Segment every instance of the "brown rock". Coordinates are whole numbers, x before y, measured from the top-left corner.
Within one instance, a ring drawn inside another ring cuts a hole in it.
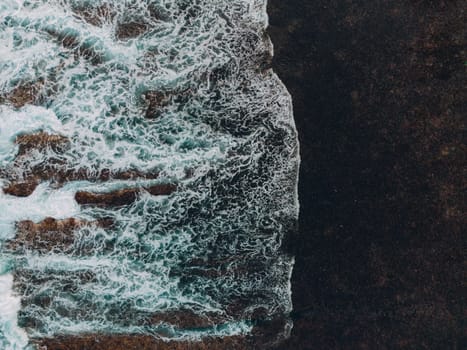
[[[125,40],[137,37],[145,32],[149,29],[149,25],[145,23],[137,22],[129,22],[127,23],[122,23],[118,24],[116,31],[116,37],[121,40]]]
[[[62,186],[64,183],[72,181],[85,180],[93,182],[100,181],[107,181],[111,179],[125,180],[146,179],[156,179],[160,175],[156,172],[148,173],[133,169],[115,172],[109,169],[105,169],[96,173],[91,172],[86,169],[71,169],[65,164],[57,159],[50,159],[47,165],[41,164],[28,169],[27,167],[28,163],[23,161],[22,157],[28,155],[29,151],[33,149],[43,149],[47,147],[51,148],[55,151],[60,151],[68,144],[66,138],[59,136],[46,134],[47,137],[40,139],[36,142],[31,141],[28,135],[21,138],[21,145],[16,159],[12,168],[2,170],[2,177],[10,180],[9,184],[3,188],[3,192],[10,195],[21,197],[26,197],[32,194],[36,188],[41,182],[50,181],[56,186]],[[25,176],[19,176],[16,174],[28,174]]]
[[[133,203],[138,197],[142,190],[145,190],[153,195],[168,195],[172,193],[177,189],[176,185],[170,184],[164,184],[160,185],[157,185],[146,188],[132,188],[124,189],[108,193],[97,193],[82,191],[76,192],[75,199],[80,205],[92,205],[108,207],[127,205]]]
[[[28,104],[34,104],[38,102],[41,88],[43,84],[43,80],[39,80],[38,82],[32,83],[33,82],[23,84],[18,86],[6,95],[0,96],[0,103],[8,102],[16,108],[20,108]]]
[[[67,271],[66,274],[54,273],[51,271],[44,272],[28,269],[22,269],[18,268],[13,271],[14,281],[14,291],[22,295],[22,298],[26,297],[28,298],[32,296],[33,288],[30,287],[32,286],[44,285],[57,280],[60,284],[71,283],[78,285],[95,282],[98,278],[96,274],[90,270],[74,271]],[[28,304],[23,301],[23,305]],[[28,302],[33,302],[32,300],[28,300]],[[52,294],[50,298],[54,297]]]
[[[189,88],[181,90],[163,91],[147,91],[143,96],[143,98],[147,107],[145,117],[149,119],[159,117],[161,113],[161,109],[169,105],[173,101],[177,103],[178,102],[186,100],[192,94],[192,90]]]
[[[147,173],[137,170],[127,170],[119,172],[113,172],[113,173],[107,170],[103,170],[101,173],[101,177],[104,172],[109,172],[111,178],[122,180],[146,179],[155,179],[159,177],[159,175],[157,172],[151,173]]]
[[[104,4],[99,6],[93,7],[89,6],[85,7],[77,7],[73,8],[73,12],[77,15],[77,17],[95,26],[101,26],[107,22],[111,22],[115,16],[115,10],[108,4]]]
[[[67,48],[73,51],[76,57],[82,57],[88,60],[92,63],[96,65],[102,63],[104,59],[101,53],[95,50],[92,44],[81,41],[79,37],[65,34],[52,29],[46,29],[45,31],[52,37],[58,41],[62,44],[64,48]]]
[[[163,184],[159,185],[155,185],[144,189],[152,195],[156,196],[159,195],[169,195],[176,191],[177,187],[176,185],[172,184]]]
[[[21,135],[16,138],[15,143],[19,146],[19,150],[17,156],[18,157],[22,156],[26,154],[35,149],[36,150],[42,151],[47,149],[51,149],[56,152],[59,153],[63,152],[69,144],[68,138],[64,136],[51,134],[44,132],[36,132],[38,133]]]
[[[147,105],[146,114],[145,112],[145,117],[150,119],[160,116],[160,109],[168,105],[170,101],[170,94],[165,92],[155,91],[148,91],[144,96],[145,101]]]
[[[27,197],[32,194],[38,185],[40,183],[35,179],[31,179],[30,181],[22,182],[12,182],[5,187],[3,188],[3,192],[6,194],[19,197]]]
[[[76,192],[75,199],[79,204],[84,205],[112,206],[120,206],[130,204],[136,200],[138,195],[139,191],[138,189],[125,189],[107,193],[95,193],[83,191]]]
[[[6,248],[10,250],[17,250],[22,248],[31,249],[44,252],[50,251],[57,248],[62,250],[70,247],[74,242],[74,238],[73,232],[78,229],[87,226],[91,226],[107,228],[113,225],[112,219],[104,219],[93,221],[89,221],[72,218],[59,220],[49,217],[40,222],[36,223],[30,220],[21,221],[16,224],[17,233],[15,238],[7,242]]]
[[[152,324],[166,323],[174,325],[179,328],[185,329],[200,328],[206,328],[232,321],[225,316],[215,313],[209,313],[202,315],[197,314],[190,310],[186,309],[181,310],[173,310],[161,313],[155,314],[149,318],[149,323]]]
[[[206,338],[202,341],[197,342],[193,341],[164,341],[148,335],[113,335],[90,334],[78,336],[61,336],[54,338],[33,339],[33,343],[37,345],[38,349],[59,350],[110,350],[184,350],[188,349],[193,350],[237,350],[253,349],[246,337],[240,336],[236,336],[220,338]]]

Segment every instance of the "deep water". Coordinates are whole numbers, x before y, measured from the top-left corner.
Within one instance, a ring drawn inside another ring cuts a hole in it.
[[[98,174],[109,169],[113,172],[132,170],[159,175],[156,179],[93,181],[86,179],[59,184],[43,181],[30,196],[23,199],[0,193],[0,348],[7,350],[25,349],[31,339],[61,335],[94,333],[147,334],[170,339],[198,339],[208,335],[223,336],[249,333],[258,319],[287,319],[292,308],[290,282],[293,259],[280,248],[285,234],[295,229],[298,213],[297,189],[298,143],[293,119],[290,95],[269,66],[272,46],[265,32],[268,20],[264,0],[95,0],[3,0],[0,5],[0,93],[6,97],[19,86],[41,82],[34,102],[16,107],[6,100],[0,106],[0,160],[2,169],[20,179],[39,166],[85,169],[88,174]],[[32,249],[14,250],[6,249],[6,242],[15,238],[15,222],[23,220],[41,221],[47,217],[61,219],[73,217],[89,220],[109,218],[115,222],[113,228],[84,227],[75,232],[74,244],[68,250],[55,249],[45,252]],[[101,192],[165,183],[177,184],[177,192],[167,196],[154,196],[143,192],[133,204],[112,208],[81,206],[73,199],[78,190]],[[62,135],[68,138],[70,145],[64,152],[30,152],[18,168],[16,136],[39,131]],[[183,327],[166,321],[150,322],[151,316],[187,309],[197,315],[216,315],[221,321],[205,327]],[[154,109],[148,108],[148,96],[157,91],[168,98]],[[144,30],[136,35],[121,32],[127,23],[143,23]],[[292,324],[287,320],[279,337],[287,336]]]

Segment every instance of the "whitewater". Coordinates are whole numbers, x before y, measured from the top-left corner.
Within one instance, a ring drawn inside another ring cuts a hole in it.
[[[26,181],[40,169],[48,169],[30,195],[21,197],[0,192],[0,349],[14,350],[34,349],[33,340],[70,334],[147,334],[167,341],[250,334],[259,320],[283,318],[283,328],[276,339],[287,337],[292,326],[289,315],[292,310],[290,281],[294,259],[283,250],[284,237],[296,230],[299,209],[297,196],[299,148],[290,94],[271,68],[272,45],[266,31],[268,23],[265,0],[0,0],[0,185],[4,188],[13,181]],[[46,219],[112,220],[112,228],[93,225],[76,228],[71,246],[40,250],[26,245],[21,249],[12,248],[21,221],[40,222]],[[75,197],[79,191],[103,193],[133,188],[141,189],[133,203],[111,207],[78,204]],[[42,132],[61,136],[68,141],[65,149],[32,149],[19,157],[18,136]],[[201,317],[205,316],[214,321],[206,325],[185,325],[157,316],[180,311]],[[24,105],[10,97],[23,86],[34,86],[34,94]],[[168,184],[176,186],[174,193],[153,196],[146,188]],[[120,177],[111,175],[104,180],[98,174],[131,171],[155,176]],[[59,181],[54,174],[75,169],[87,175]]]

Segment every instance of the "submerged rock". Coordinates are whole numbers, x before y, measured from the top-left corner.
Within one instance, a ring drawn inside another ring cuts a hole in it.
[[[90,334],[78,336],[73,335],[67,336],[61,336],[53,338],[48,338],[34,339],[33,343],[37,345],[38,349],[69,350],[110,350],[108,349],[118,350],[184,350],[188,349],[193,350],[221,350],[219,349],[238,350],[253,349],[248,339],[243,336],[234,336],[219,338],[206,338],[202,341],[165,341],[149,335],[113,335]]]
[[[132,21],[130,22],[124,23],[120,23],[117,25],[116,34],[117,39],[122,40],[126,40],[137,37],[145,32],[149,29],[149,25],[147,23],[141,22]]]
[[[144,188],[129,188],[107,193],[97,193],[82,191],[76,192],[75,199],[80,205],[93,205],[105,207],[110,207],[127,205],[135,202],[140,194],[144,190],[155,196],[160,195],[169,195],[177,190],[177,186],[173,184],[162,184]]]
[[[147,105],[147,108],[145,114],[145,118],[151,119],[160,116],[160,109],[167,106],[170,102],[170,94],[165,92],[157,91],[149,91],[143,95],[144,99]]]
[[[49,270],[45,272],[32,269],[24,269],[18,268],[13,271],[14,279],[14,290],[18,293],[22,294],[25,296],[29,297],[32,290],[31,286],[35,286],[46,285],[51,282],[58,283],[65,285],[68,283],[62,283],[68,281],[69,283],[73,282],[76,285],[95,282],[98,278],[95,272],[88,270],[69,271],[65,274],[55,273],[57,271]],[[51,299],[54,295],[50,295]]]
[[[191,93],[192,93],[190,89],[184,89],[186,90],[172,91],[147,91],[143,96],[143,98],[147,107],[145,113],[145,117],[149,119],[156,118],[160,116],[163,108],[168,106],[172,101],[179,102],[184,100],[188,98]]]
[[[39,184],[46,181],[51,181],[54,186],[59,187],[67,182],[74,181],[79,181],[83,180],[92,182],[107,181],[112,179],[121,180],[151,179],[155,179],[158,177],[158,173],[146,173],[136,170],[128,170],[116,173],[106,169],[96,173],[91,172],[85,169],[62,169],[51,166],[41,166],[29,170],[28,173],[33,174],[19,180],[15,179],[12,180],[2,189],[5,194],[21,197],[26,197],[32,194]]]
[[[3,189],[3,193],[20,197],[26,197],[32,194],[36,188],[41,182],[50,181],[56,186],[61,186],[67,182],[84,180],[93,182],[102,181],[107,181],[112,179],[123,180],[150,179],[156,179],[159,175],[157,171],[151,172],[145,172],[135,169],[131,169],[119,171],[112,171],[109,169],[103,169],[99,171],[92,171],[88,169],[80,168],[76,169],[68,165],[65,160],[60,158],[60,155],[66,151],[70,145],[70,141],[67,137],[59,135],[49,134],[45,132],[40,132],[32,134],[21,135],[16,138],[15,142],[19,147],[16,157],[11,166],[1,170],[1,176],[10,182]],[[47,151],[52,151],[55,155],[48,158],[47,162],[43,162],[31,166],[29,159],[33,154],[33,150],[43,153]]]
[[[75,242],[74,231],[84,227],[97,227],[108,228],[113,225],[112,219],[102,219],[93,221],[71,218],[59,220],[49,217],[40,222],[36,223],[30,220],[21,221],[16,224],[17,233],[15,238],[7,242],[6,248],[13,251],[24,248],[27,249],[32,249],[43,252],[50,251],[54,249],[58,249],[62,250],[70,247]]]
[[[60,153],[64,152],[70,143],[68,138],[64,136],[51,134],[44,132],[40,132],[32,134],[21,135],[16,138],[15,143],[19,146],[19,150],[17,156],[18,157],[25,155],[31,151],[36,150],[43,151],[47,149],[52,149],[55,153]]]
[[[206,328],[225,323],[232,321],[224,315],[219,314],[211,312],[212,313],[205,313],[201,315],[196,313],[191,310],[187,309],[182,309],[178,310],[172,310],[155,314],[149,317],[148,323],[153,325],[157,324],[164,323],[170,324],[182,329]]]
[[[75,58],[83,57],[88,60],[95,65],[99,64],[105,61],[103,53],[98,49],[94,46],[92,41],[84,41],[78,36],[60,32],[53,29],[46,29],[45,32],[55,39],[61,43],[63,47],[71,50],[75,54]]]
[[[14,88],[13,90],[6,94],[0,95],[0,103],[9,103],[16,108],[21,108],[28,104],[33,104],[37,103],[40,99],[40,92],[44,83],[43,79],[36,82],[31,82],[22,84]]]
[[[104,23],[112,21],[116,14],[114,9],[108,4],[102,4],[102,5],[94,7],[89,6],[85,7],[77,7],[73,8],[73,12],[77,15],[77,17],[95,26],[102,26]]]

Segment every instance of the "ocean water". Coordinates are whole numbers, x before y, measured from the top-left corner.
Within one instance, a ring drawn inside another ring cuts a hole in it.
[[[29,197],[20,198],[0,193],[0,349],[13,350],[32,348],[31,339],[61,335],[96,333],[149,334],[166,339],[200,339],[207,336],[224,336],[250,333],[258,319],[284,319],[284,329],[277,337],[286,337],[292,325],[287,316],[292,311],[290,281],[294,260],[280,249],[285,235],[295,229],[298,215],[297,185],[298,145],[290,95],[267,63],[272,53],[272,45],[265,32],[267,25],[266,0],[1,0],[0,5],[0,96],[7,96],[26,84],[37,84],[36,99],[23,106],[15,106],[6,99],[0,106],[0,160],[3,173],[14,173],[19,179],[31,169],[60,159],[59,168],[86,169],[89,174],[98,174],[107,168],[115,172],[131,169],[160,176],[154,179],[91,181],[93,177],[58,185],[51,180],[42,182]],[[67,250],[36,251],[32,249],[10,250],[5,243],[15,238],[15,223],[22,220],[40,221],[47,217],[88,219],[113,218],[113,228],[84,227],[77,230],[73,245]],[[134,203],[116,208],[81,206],[73,199],[77,190],[101,192],[175,182],[178,191],[168,196],[153,196],[143,191]],[[39,131],[62,135],[69,139],[71,146],[59,154],[52,150],[30,152],[19,165],[14,161],[19,148],[14,142],[16,136]],[[158,316],[181,310],[198,316],[213,315],[220,321],[206,326],[184,326]],[[163,94],[161,105],[148,109],[148,97],[153,92]],[[120,35],[125,24],[139,23],[137,35]]]

